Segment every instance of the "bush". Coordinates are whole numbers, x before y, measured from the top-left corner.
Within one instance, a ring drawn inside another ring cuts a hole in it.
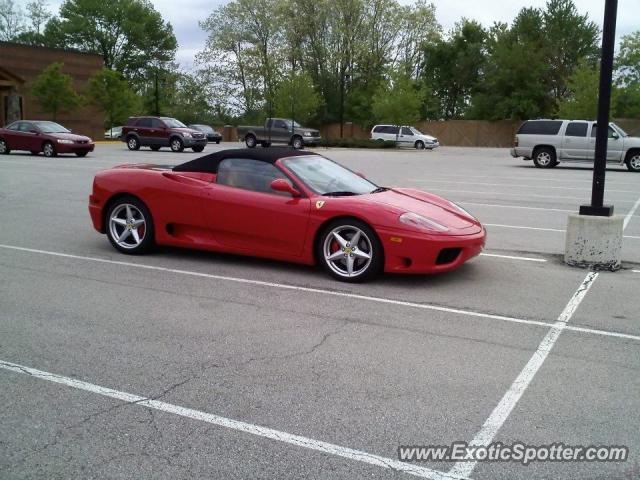
[[[318,144],[318,146],[323,147],[357,148],[378,148],[387,149],[396,147],[396,141],[380,140],[358,139],[346,138],[341,139],[322,139]]]

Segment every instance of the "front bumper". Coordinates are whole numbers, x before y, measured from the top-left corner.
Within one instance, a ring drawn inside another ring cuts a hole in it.
[[[183,137],[183,143],[184,147],[189,148],[193,147],[194,146],[206,146],[207,144],[207,139],[206,137],[202,138],[191,138]]]
[[[55,147],[57,153],[63,154],[67,153],[86,152],[90,152],[94,151],[95,147],[95,142],[90,142],[88,143],[76,143],[70,144],[60,143],[56,143]]]
[[[455,270],[470,259],[480,254],[486,244],[486,231],[483,226],[480,231],[469,235],[433,235],[394,230],[376,229],[383,244],[385,255],[385,272],[392,273],[420,274],[439,273]]]
[[[436,148],[440,146],[440,144],[437,140],[436,142],[430,142],[432,143],[426,142],[425,143],[425,149],[429,149],[430,150]]]
[[[302,136],[304,145],[312,146],[318,144],[322,139],[321,135],[316,137]]]
[[[207,140],[210,142],[217,142],[222,140],[222,136],[220,135],[207,135]]]

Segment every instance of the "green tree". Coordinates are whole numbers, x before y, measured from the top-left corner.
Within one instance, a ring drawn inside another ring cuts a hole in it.
[[[598,44],[599,30],[596,24],[588,19],[588,14],[579,14],[573,0],[549,0],[542,14],[546,41],[545,52],[545,60],[549,66],[549,79],[554,101],[558,102],[568,95],[567,84],[569,78],[575,71],[584,59],[594,66],[599,56],[599,48]]]
[[[49,21],[45,30],[46,39],[55,46],[65,46],[102,55],[106,67],[122,73],[128,78],[135,78],[145,71],[149,62],[168,62],[174,58],[177,47],[177,42],[170,24],[165,22],[149,1],[144,0],[65,0],[60,7],[59,16]]]
[[[616,60],[617,77],[622,84],[640,83],[640,30],[633,33],[623,36],[621,41],[619,54]]]
[[[14,41],[24,30],[24,13],[19,6],[15,4],[13,0],[0,0],[0,41]]]
[[[586,62],[582,62],[568,80],[567,85],[568,95],[561,100],[558,106],[558,116],[562,118],[575,119],[595,119],[597,115],[597,108],[599,88],[599,70]],[[615,104],[615,94],[612,100],[612,104]]]
[[[52,14],[48,11],[46,0],[33,0],[26,5],[26,23],[22,32],[16,36],[15,41],[31,45],[42,46],[48,44],[44,34],[46,25]]]
[[[410,125],[417,122],[420,118],[420,109],[425,96],[424,90],[414,81],[405,74],[400,73],[393,75],[390,83],[383,84],[377,91],[372,99],[372,108],[376,121],[398,125]]]
[[[53,63],[47,67],[40,75],[38,75],[31,86],[31,93],[40,104],[44,111],[51,114],[55,121],[58,113],[67,110],[72,110],[77,107],[82,103],[82,99],[76,92],[73,87],[72,76],[62,73],[63,63]]]
[[[464,19],[449,33],[448,38],[425,46],[425,61],[422,71],[422,77],[433,92],[439,103],[435,112],[431,112],[430,116],[446,119],[457,118],[463,116],[468,108],[471,97],[478,87],[481,77],[481,73],[485,60],[485,47],[486,33],[483,27],[477,22]]]
[[[100,107],[106,116],[106,120],[105,124],[106,128],[110,128],[114,126],[123,124],[129,116],[139,111],[140,107],[140,100],[130,87],[127,81],[123,78],[121,74],[107,68],[103,68],[92,76],[89,80],[88,89],[88,94],[91,99],[91,102]]]
[[[311,79],[308,74],[302,72],[300,73],[290,73],[278,86],[275,93],[275,115],[283,117],[292,118],[300,123],[305,124],[315,115],[322,102],[321,98],[314,88]]]
[[[483,77],[472,99],[472,105],[466,117],[491,120],[510,119],[525,119],[549,115],[553,105],[549,93],[551,86],[549,79],[549,67],[544,55],[545,35],[543,28],[542,13],[537,9],[526,8],[521,10],[510,28],[503,24],[496,24],[489,32],[487,42],[487,60],[483,70]]]

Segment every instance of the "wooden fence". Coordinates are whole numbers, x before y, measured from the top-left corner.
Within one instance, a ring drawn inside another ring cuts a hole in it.
[[[418,123],[414,126],[424,133],[437,137],[441,145],[452,146],[477,147],[508,147],[512,145],[515,134],[522,122],[518,121],[499,121],[451,120],[449,121],[424,121]],[[365,139],[370,138],[370,131],[350,123],[345,123],[343,130],[343,137]],[[614,121],[626,131],[629,135],[640,136],[640,119],[619,119]],[[340,127],[339,123],[321,126],[320,130],[323,138],[340,138]]]
[[[424,121],[418,123],[414,126],[424,133],[437,137],[441,145],[448,146],[479,147],[511,147],[516,132],[522,122],[518,121],[499,121],[451,120],[449,121]],[[343,138],[370,139],[370,130],[363,130],[360,126],[347,122],[343,126]],[[640,136],[640,119],[618,119],[614,121],[630,135],[635,136]],[[335,139],[340,138],[340,123],[322,125],[319,129],[323,138],[328,139]],[[224,139],[228,141],[238,141],[236,127],[226,126],[223,131]]]

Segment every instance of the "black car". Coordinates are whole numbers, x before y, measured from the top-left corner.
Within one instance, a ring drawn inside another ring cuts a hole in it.
[[[209,142],[214,142],[218,145],[222,139],[222,135],[218,132],[214,130],[211,126],[207,125],[199,124],[193,124],[188,126],[189,128],[200,131],[200,132],[204,133],[206,137]]]

